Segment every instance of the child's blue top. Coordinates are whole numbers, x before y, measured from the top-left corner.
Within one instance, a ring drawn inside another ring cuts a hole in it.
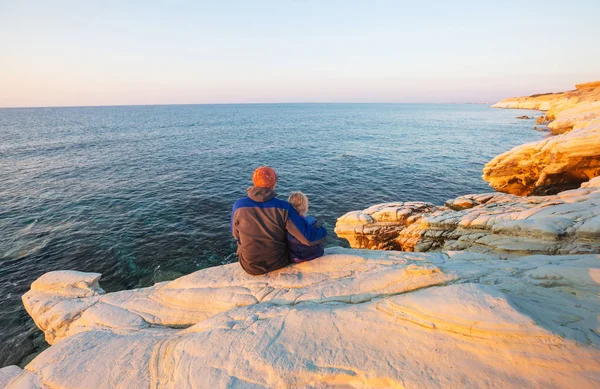
[[[324,254],[324,247],[320,244],[309,246],[303,244],[294,237],[291,234],[287,233],[287,245],[289,252],[291,262],[298,263],[311,260],[321,256]],[[315,218],[311,216],[305,216],[299,215],[307,221],[310,226],[314,226],[317,222]]]

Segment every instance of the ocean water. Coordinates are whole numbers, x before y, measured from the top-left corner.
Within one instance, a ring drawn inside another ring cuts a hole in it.
[[[492,191],[480,177],[483,165],[496,155],[524,142],[539,140],[545,135],[532,129],[533,122],[514,118],[532,111],[490,109],[481,105],[385,104],[276,104],[268,105],[203,105],[0,109],[0,366],[17,363],[43,344],[42,338],[23,308],[20,298],[34,279],[51,270],[66,269],[103,273],[101,284],[108,291],[145,286],[203,268],[235,261],[233,239],[228,235],[232,201],[245,195],[253,169],[261,165],[274,166],[280,177],[277,190],[284,199],[291,190],[302,190],[310,197],[310,211],[331,233],[327,245],[348,245],[333,234],[336,218],[349,211],[388,201],[426,201],[438,204],[462,194]]]

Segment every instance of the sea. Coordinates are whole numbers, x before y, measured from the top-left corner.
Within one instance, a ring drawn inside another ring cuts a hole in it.
[[[208,267],[236,262],[235,247],[229,228],[232,202],[245,195],[254,168],[265,164],[274,168],[279,176],[277,195],[285,200],[291,191],[300,190],[309,195],[310,211],[328,230],[327,246],[348,246],[346,241],[337,238],[333,231],[337,218],[351,210],[359,210],[378,203],[396,201],[425,201],[439,205],[459,195],[494,191],[481,178],[483,166],[495,156],[518,145],[543,138],[546,134],[533,130],[533,121],[516,119],[519,115],[533,115],[531,111],[491,109],[485,104],[250,104],[242,105],[183,105],[37,108],[0,108],[0,366],[25,363],[45,345],[43,337],[23,308],[21,297],[36,278],[49,271],[66,269],[102,273],[101,286],[108,291],[144,287]]]

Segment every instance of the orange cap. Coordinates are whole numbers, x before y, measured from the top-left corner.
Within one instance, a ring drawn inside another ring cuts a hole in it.
[[[278,178],[276,172],[271,167],[265,166],[261,166],[254,171],[252,177],[253,184],[258,187],[263,187],[267,188],[274,189],[276,183]]]

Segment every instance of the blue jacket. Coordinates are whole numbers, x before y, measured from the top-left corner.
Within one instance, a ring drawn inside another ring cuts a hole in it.
[[[287,235],[287,245],[289,252],[291,262],[298,263],[312,260],[321,256],[324,254],[324,247],[320,244],[310,246],[302,243],[291,234],[289,232]],[[304,218],[307,222],[311,226],[315,227],[317,221],[314,217],[310,216],[303,217],[305,216],[300,215],[300,217]]]
[[[316,245],[323,241],[327,233],[324,228],[312,226],[286,201],[275,198],[275,192],[271,189],[259,187],[251,187],[247,189],[248,197],[237,200],[233,206],[231,220],[231,232],[238,245],[237,253],[240,264],[247,273],[254,275],[263,274],[284,267],[290,263],[286,234],[290,234],[304,245]]]

